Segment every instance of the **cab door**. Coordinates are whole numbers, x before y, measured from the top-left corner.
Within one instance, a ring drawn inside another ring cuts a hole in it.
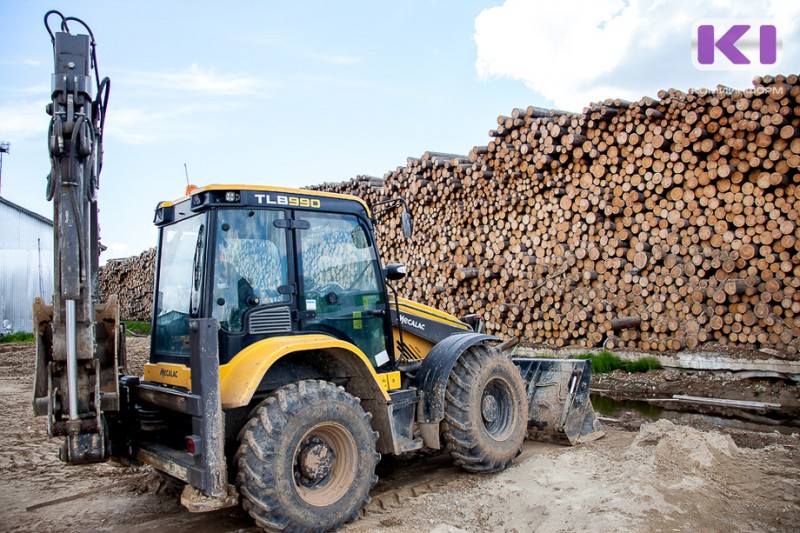
[[[386,295],[376,251],[365,222],[355,215],[344,214],[297,212],[297,218],[303,220],[303,229],[297,232],[299,241],[298,274],[300,291],[298,305],[301,311],[300,330],[326,333],[356,345],[377,368],[390,362],[386,341],[389,329]]]

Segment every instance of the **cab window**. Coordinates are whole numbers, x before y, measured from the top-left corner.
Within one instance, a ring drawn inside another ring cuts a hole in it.
[[[162,355],[177,356],[189,356],[189,322],[193,309],[193,296],[202,276],[202,255],[205,243],[204,217],[194,216],[160,229],[159,263],[155,302],[154,347],[155,352]]]
[[[217,214],[212,300],[212,317],[216,318],[222,328],[230,332],[241,332],[243,328],[243,316],[246,310],[257,305],[288,303],[291,295],[279,293],[278,287],[287,284],[286,230],[274,225],[275,220],[285,218],[282,210],[228,210]]]
[[[385,293],[380,283],[379,266],[374,247],[369,237],[370,233],[359,218],[353,215],[322,213],[303,213],[301,218],[309,223],[309,228],[299,232],[301,244],[300,273],[303,291],[299,303],[312,317],[303,322],[302,329],[327,333],[352,343],[362,350],[377,367],[388,361],[385,343],[385,328],[384,319],[386,306]]]

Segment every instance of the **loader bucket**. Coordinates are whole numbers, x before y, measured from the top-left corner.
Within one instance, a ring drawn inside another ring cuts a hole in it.
[[[605,435],[595,414],[589,397],[590,391],[591,362],[587,360],[515,358],[511,360],[517,365],[526,384],[529,403],[529,438],[537,440],[573,445],[598,439]]]

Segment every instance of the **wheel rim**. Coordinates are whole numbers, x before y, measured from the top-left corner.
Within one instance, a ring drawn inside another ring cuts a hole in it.
[[[508,438],[513,431],[516,414],[513,408],[513,396],[510,385],[506,380],[496,377],[490,380],[484,388],[481,401],[481,414],[484,427],[490,437],[498,441],[502,441]]]
[[[293,470],[294,486],[299,496],[310,505],[321,507],[335,503],[346,494],[354,482],[358,455],[358,450],[355,440],[348,430],[336,423],[326,422],[313,427],[302,437],[294,453]]]

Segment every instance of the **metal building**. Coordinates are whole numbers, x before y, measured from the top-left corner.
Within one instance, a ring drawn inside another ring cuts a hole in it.
[[[53,221],[0,197],[0,333],[23,331],[33,332],[32,303],[35,297],[41,297],[47,304],[52,303],[54,258],[53,253]]]

